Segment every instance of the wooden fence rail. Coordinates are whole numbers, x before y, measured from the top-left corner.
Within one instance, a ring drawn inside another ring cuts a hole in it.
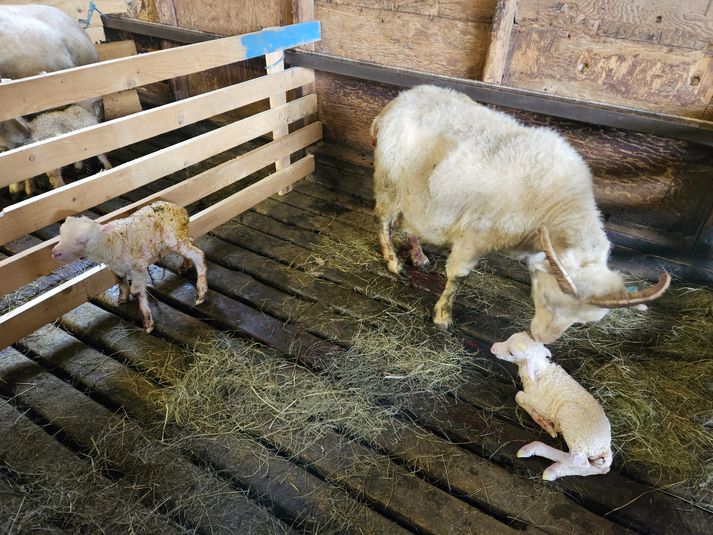
[[[289,156],[322,138],[322,125],[316,121],[289,133],[289,125],[317,114],[317,98],[313,93],[288,102],[286,92],[314,84],[314,71],[300,67],[269,73],[264,76],[16,149],[0,155],[0,187],[206,119],[269,98],[271,108],[40,195],[12,205],[0,211],[0,245],[85,210],[254,139],[280,132],[279,138],[97,219],[102,223],[124,216],[154,200],[167,200],[185,207],[279,161],[275,172],[191,217],[190,231],[193,236],[204,234],[273,194],[284,189],[314,171],[314,158],[308,155],[291,164]],[[285,49],[319,40],[319,23],[313,21],[105,62],[0,84],[0,121],[86,99],[267,54],[278,53]],[[0,350],[115,284],[114,276],[101,264],[0,316]],[[59,239],[54,238],[0,261],[0,295],[8,294],[60,267],[49,252]]]

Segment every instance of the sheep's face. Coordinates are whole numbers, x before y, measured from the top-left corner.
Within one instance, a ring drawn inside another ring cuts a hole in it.
[[[85,249],[88,242],[93,235],[97,232],[98,224],[87,217],[68,217],[60,228],[60,236],[59,243],[52,250],[52,257],[56,260],[63,262],[73,261],[82,258],[85,254]]]
[[[0,152],[15,148],[25,144],[29,141],[31,133],[29,125],[24,119],[19,118],[5,121],[0,121]]]
[[[531,323],[531,332],[535,340],[547,344],[554,342],[573,324],[600,321],[607,313],[609,309],[590,304],[585,300],[592,295],[611,293],[615,291],[624,291],[624,285],[620,276],[606,268],[592,269],[570,272],[578,288],[583,290],[583,297],[576,298],[563,292],[554,275],[550,272],[546,261],[536,262],[531,263],[532,287],[532,297],[535,307],[535,315]],[[598,283],[601,291],[591,291]]]

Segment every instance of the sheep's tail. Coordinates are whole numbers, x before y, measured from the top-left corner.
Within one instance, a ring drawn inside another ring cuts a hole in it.
[[[380,120],[381,118],[381,113],[375,117],[371,124],[370,128],[371,144],[375,147],[377,143],[377,138]]]
[[[377,146],[377,141],[378,133],[380,124],[385,115],[386,115],[393,104],[394,100],[390,101],[374,119],[371,124],[370,131],[371,138],[371,142],[372,146]]]

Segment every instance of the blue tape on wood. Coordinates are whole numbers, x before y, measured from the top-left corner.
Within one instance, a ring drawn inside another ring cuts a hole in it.
[[[242,37],[241,42],[246,50],[247,58],[251,58],[263,55],[269,53],[310,43],[320,39],[321,34],[319,21],[309,21],[287,26],[267,29],[255,33],[247,34]]]

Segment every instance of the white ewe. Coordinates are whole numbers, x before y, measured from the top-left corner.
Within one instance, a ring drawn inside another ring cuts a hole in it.
[[[408,234],[412,260],[415,266],[426,269],[428,262],[417,239],[452,248],[446,264],[447,285],[435,308],[434,323],[445,329],[452,323],[452,305],[457,288],[482,256],[493,251],[529,261],[536,312],[530,328],[536,340],[550,344],[575,322],[599,321],[610,308],[636,305],[662,296],[671,280],[664,272],[656,285],[639,292],[627,293],[621,276],[607,267],[610,246],[595,202],[590,171],[578,153],[551,129],[525,127],[504,113],[494,111],[455,91],[431,86],[420,86],[402,93],[382,110],[372,123],[372,138],[375,145],[375,178],[376,212],[381,222],[379,237],[389,271],[403,275],[404,269],[391,241],[392,227],[399,219]]]

